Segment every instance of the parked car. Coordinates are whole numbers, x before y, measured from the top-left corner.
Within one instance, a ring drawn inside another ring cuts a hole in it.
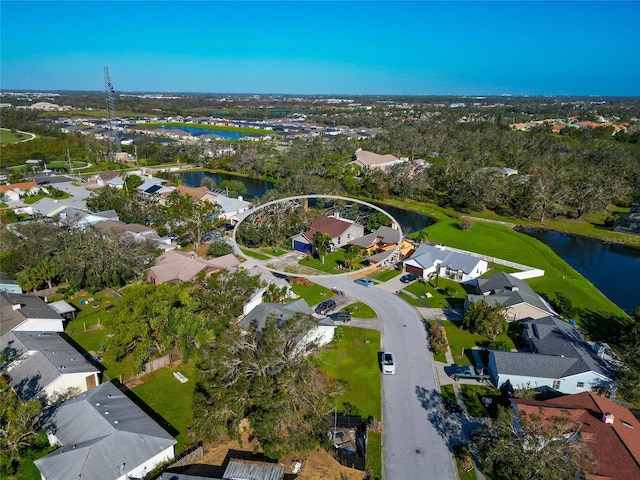
[[[407,284],[412,282],[421,278],[420,276],[414,273],[408,273],[400,278],[400,282]]]
[[[336,308],[336,303],[334,300],[330,299],[324,301],[318,305],[315,309],[315,313],[319,314],[320,315],[327,315],[327,313]]]
[[[453,365],[451,376],[455,381],[462,379],[474,379],[478,381],[488,380],[490,379],[490,375],[484,373],[484,369],[478,369],[474,370],[474,368],[470,366],[462,365]]]
[[[374,282],[371,279],[367,278],[363,278],[359,279],[356,279],[354,282],[358,284],[366,287],[370,287],[374,286]]]
[[[390,352],[385,352],[382,354],[381,365],[381,369],[384,374],[395,374],[396,366],[394,355]]]
[[[331,314],[329,317],[334,321],[340,321],[346,323],[350,321],[351,320],[351,316],[350,312],[342,311]]]

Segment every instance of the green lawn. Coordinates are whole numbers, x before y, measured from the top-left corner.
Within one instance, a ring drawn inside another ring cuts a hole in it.
[[[426,303],[426,299],[425,298],[425,302],[421,302],[421,301],[413,297],[402,291],[398,291],[398,295],[410,304],[416,307],[424,307]]]
[[[494,419],[497,415],[497,406],[509,406],[510,402],[501,393],[498,389],[479,384],[478,385],[470,384],[461,384],[460,387],[462,393],[465,406],[470,417],[481,417],[487,414]],[[482,403],[482,397],[492,398],[491,404],[485,409]]]
[[[372,318],[376,318],[377,316],[376,312],[372,308],[365,304],[361,302],[357,302],[348,305],[341,309],[341,311],[349,311],[352,317],[357,318],[361,318],[365,319]]]
[[[318,258],[305,258],[299,261],[299,264],[305,266],[330,274],[337,274],[346,272],[341,268],[343,264],[344,254],[345,253],[342,248],[324,256],[324,263]],[[359,265],[356,269],[361,269],[364,265]]]
[[[414,281],[405,288],[408,292],[412,293],[423,300],[430,308],[461,308],[464,302],[464,297],[467,292],[464,286],[456,282],[443,278],[439,278],[437,284],[439,288],[435,288],[431,283],[424,281]],[[445,292],[446,287],[452,289],[453,295],[447,296]]]
[[[347,389],[339,400],[338,410],[343,402],[348,402],[356,407],[363,418],[371,415],[380,420],[381,404],[380,397],[381,387],[380,370],[378,366],[378,355],[380,351],[380,333],[374,330],[351,327],[339,327],[341,337],[336,341],[331,343],[318,357],[318,364],[325,373],[332,377],[346,380]]]
[[[447,340],[455,363],[465,365],[474,365],[474,359],[471,351],[472,347],[481,346],[485,346],[490,342],[488,338],[478,334],[474,334],[462,328],[462,322],[454,322],[443,320],[442,325],[445,329],[447,336]],[[516,324],[512,324],[508,333],[499,335],[496,339],[497,342],[505,342],[510,349],[523,348],[522,341],[517,338],[520,330]],[[516,344],[516,341],[521,343]]]
[[[33,204],[39,201],[44,198],[48,197],[58,199],[64,199],[72,197],[69,193],[59,190],[57,196],[53,196],[42,191],[35,195],[26,196],[22,199],[25,204]]]
[[[475,465],[471,468],[466,467],[460,457],[465,446],[461,445],[454,445],[454,455],[455,455],[458,472],[459,480],[476,480],[476,476]],[[468,446],[465,447],[468,449]]]
[[[369,274],[368,277],[374,279],[381,281],[379,282],[384,282],[389,280],[403,273],[402,271],[394,268],[387,267],[377,269]]]
[[[195,385],[196,367],[190,363],[181,365],[176,369],[169,367],[163,368],[145,376],[143,384],[132,389],[133,393],[156,412],[178,432],[173,432],[177,440],[176,453],[180,452],[184,446],[196,440],[189,435],[188,431],[194,420],[192,405]],[[189,379],[186,383],[179,382],[173,374],[176,370]]]
[[[255,258],[259,260],[269,260],[271,257],[255,251],[245,248],[240,248],[241,252],[250,257]]]
[[[335,294],[329,289],[316,284],[312,284],[312,286],[308,287],[293,283],[292,288],[293,292],[300,297],[304,298],[310,306],[317,304],[332,297]]]
[[[456,402],[457,404],[457,399],[455,393],[454,387],[451,383],[446,385],[441,385],[440,390],[441,388],[441,394],[443,399],[449,399]]]
[[[350,327],[338,327],[340,331],[339,339],[329,344],[317,358],[318,365],[326,374],[334,378],[340,378],[346,382],[346,390],[338,401],[338,411],[341,405],[346,402],[356,407],[361,417],[365,418],[371,415],[377,419],[381,419],[381,374],[378,364],[378,357],[380,350],[380,333],[373,330]],[[373,471],[375,478],[382,479],[382,465],[381,434],[369,433],[366,468]]]
[[[287,250],[281,248],[275,247],[262,247],[260,250],[265,253],[271,256],[276,257],[280,256],[288,252]]]
[[[11,132],[10,130],[0,129],[0,144],[4,145],[14,143],[31,137],[28,135],[16,132],[16,133]]]

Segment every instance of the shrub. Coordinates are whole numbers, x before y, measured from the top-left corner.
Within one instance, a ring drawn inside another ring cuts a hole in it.
[[[446,332],[444,328],[436,322],[433,321],[428,323],[429,344],[432,350],[435,354],[440,354],[445,352],[447,348],[447,343]]]

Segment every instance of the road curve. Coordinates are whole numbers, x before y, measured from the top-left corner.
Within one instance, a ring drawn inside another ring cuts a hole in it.
[[[426,334],[421,318],[416,309],[397,296],[378,287],[367,288],[356,284],[349,277],[319,278],[315,282],[329,288],[337,288],[367,304],[376,311],[382,322],[382,349],[395,353],[397,367],[395,375],[383,375],[382,381],[383,435],[384,480],[446,480],[459,478],[447,443],[448,433],[442,426],[443,412],[441,405],[439,385],[437,381],[432,357],[427,347]]]

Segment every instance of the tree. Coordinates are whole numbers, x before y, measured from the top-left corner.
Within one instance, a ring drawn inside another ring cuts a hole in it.
[[[219,184],[218,188],[227,190],[227,196],[232,198],[247,194],[247,188],[245,184],[241,181],[237,180],[224,180]]]
[[[176,190],[169,195],[164,211],[165,217],[170,230],[173,234],[178,235],[180,244],[185,245],[192,242],[196,251],[199,248],[204,234],[215,228],[217,215],[220,213],[220,206],[210,202],[197,202],[187,195],[180,195]]]
[[[224,240],[215,240],[208,244],[206,254],[210,256],[217,257],[223,256],[233,252],[233,247]]]
[[[344,255],[343,259],[344,265],[348,270],[353,270],[359,265],[359,261],[362,257],[362,249],[356,245],[349,245],[345,247]]]
[[[328,234],[323,232],[317,231],[314,235],[312,241],[313,245],[318,256],[324,265],[324,258],[328,251],[329,246],[331,239]]]
[[[429,342],[433,351],[436,355],[442,353],[444,353],[447,349],[448,344],[445,329],[435,321],[429,321],[428,326]]]
[[[35,400],[24,402],[12,391],[4,379],[0,376],[0,442],[3,446],[0,450],[0,471],[3,477],[12,475],[25,450],[32,445],[33,440],[39,435],[40,431],[38,424],[39,415],[41,410],[41,404]]]
[[[504,314],[504,307],[498,303],[494,305],[490,305],[484,300],[471,304],[465,313],[463,319],[463,326],[473,332],[487,337],[493,342],[498,335],[507,331],[508,327],[508,323]]]
[[[535,414],[529,415],[521,411],[517,421],[512,409],[499,407],[497,419],[491,428],[491,434],[479,437],[478,446],[483,466],[487,473],[497,480],[572,480],[585,477],[594,471],[594,462],[588,448],[579,433],[581,425],[580,421],[575,420],[565,411],[550,417]]]
[[[199,372],[194,401],[197,431],[206,438],[214,438],[222,432],[237,437],[240,422],[248,417],[253,432],[268,457],[279,458],[286,454],[308,450],[317,444],[316,436],[327,413],[334,405],[340,390],[339,385],[320,372],[298,346],[298,342],[314,323],[310,317],[299,314],[285,322],[277,319],[275,315],[268,317],[263,331],[242,332],[237,324],[230,325],[221,335],[204,350],[203,360],[199,366]]]

